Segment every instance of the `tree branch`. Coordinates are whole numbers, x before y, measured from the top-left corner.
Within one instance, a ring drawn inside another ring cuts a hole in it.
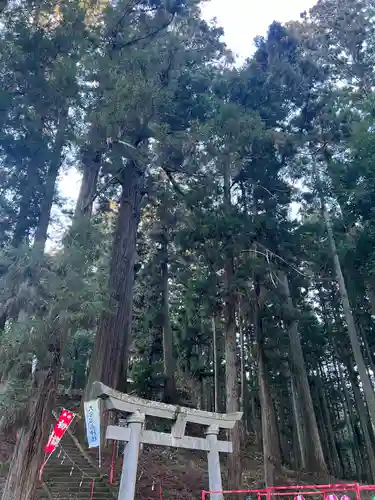
[[[178,194],[183,197],[186,197],[186,194],[178,184],[175,180],[172,175],[172,172],[168,169],[169,168],[164,166],[162,168],[171,184],[174,189],[177,193]]]
[[[112,41],[112,45],[113,49],[120,50],[124,48],[132,46],[140,42],[154,37],[169,26],[172,22],[175,16],[176,15],[172,14],[172,17],[165,23],[158,28],[158,29],[139,37],[134,38],[131,40],[122,44],[119,42]],[[112,39],[115,35],[116,37],[117,32],[113,33],[112,34]],[[117,22],[121,22],[122,19]]]

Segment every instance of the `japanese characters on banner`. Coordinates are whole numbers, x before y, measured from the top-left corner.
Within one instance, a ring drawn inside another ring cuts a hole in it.
[[[95,400],[92,400],[84,403],[85,420],[87,437],[88,443],[89,448],[100,447],[100,412],[99,399]]]
[[[47,444],[44,449],[45,453],[52,453],[57,447],[61,439],[74,418],[74,414],[69,411],[64,409],[61,414],[48,440]]]

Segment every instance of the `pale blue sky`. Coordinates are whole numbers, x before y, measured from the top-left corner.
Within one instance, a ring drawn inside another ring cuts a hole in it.
[[[252,53],[252,43],[255,36],[265,34],[268,27],[274,20],[284,22],[295,19],[298,19],[301,12],[310,8],[316,3],[316,0],[208,0],[202,7],[204,18],[209,19],[216,18],[219,25],[223,26],[225,33],[224,39],[231,50],[242,60]],[[70,170],[69,172],[62,175],[60,181],[60,185],[61,193],[73,204],[78,195],[80,178],[76,170]]]
[[[230,49],[241,58],[245,58],[250,54],[253,39],[256,36],[265,34],[269,25],[274,21],[285,22],[291,20],[298,19],[300,13],[311,8],[318,0],[208,0],[203,7],[203,12],[205,17],[210,19],[216,17],[219,25],[223,27],[225,31],[225,40]]]

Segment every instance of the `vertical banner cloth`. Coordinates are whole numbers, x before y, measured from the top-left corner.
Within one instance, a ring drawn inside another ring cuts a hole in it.
[[[86,429],[88,444],[89,448],[100,447],[100,404],[99,399],[84,402],[84,408]]]
[[[61,414],[48,440],[47,444],[43,450],[47,453],[51,453],[55,450],[64,434],[71,423],[74,417],[73,413],[69,411],[64,409]]]

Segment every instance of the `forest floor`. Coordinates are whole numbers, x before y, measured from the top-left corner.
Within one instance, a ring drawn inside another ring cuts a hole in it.
[[[208,487],[207,461],[205,453],[191,452],[184,450],[177,451],[173,449],[151,448],[145,446],[140,456],[138,475],[136,498],[144,500],[160,499],[160,488],[163,500],[175,499],[184,500],[199,500],[203,489]],[[250,449],[243,457],[243,483],[238,485],[238,489],[254,489],[262,487],[264,469],[263,466],[262,453]],[[329,477],[318,477],[312,474],[284,469],[277,481],[280,485],[297,485],[318,484],[337,481]],[[13,442],[10,439],[0,438],[0,498],[13,446]],[[109,474],[111,458],[111,453],[109,449],[102,457],[102,470]],[[121,472],[121,464],[119,460],[116,464],[115,481],[119,480]],[[226,484],[226,472],[225,458],[222,457],[223,484]],[[90,453],[93,460],[98,461],[97,451],[95,450]],[[231,494],[231,500],[236,500],[236,496]]]
[[[163,499],[199,500],[203,489],[208,489],[207,456],[196,452],[165,450],[154,448],[143,451],[140,461],[137,498],[144,500],[158,499],[161,485]],[[238,489],[257,489],[263,487],[264,470],[262,454],[255,451],[250,451],[243,455],[243,482],[238,485]],[[291,471],[284,469],[277,479],[277,484],[288,485],[303,485],[336,482],[333,478],[316,476],[302,472]],[[227,473],[225,460],[221,455],[222,465],[223,485],[227,484],[226,477]],[[231,500],[239,499],[239,495],[230,495]]]

